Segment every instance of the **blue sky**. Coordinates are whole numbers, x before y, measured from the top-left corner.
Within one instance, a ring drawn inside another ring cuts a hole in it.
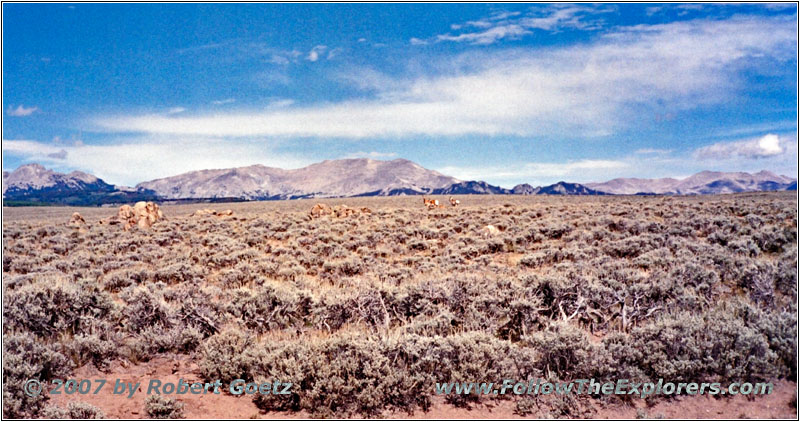
[[[797,174],[797,12],[795,4],[724,5],[716,4],[559,4],[3,4],[3,169],[7,171],[33,161],[61,171],[83,170],[113,183],[128,185],[193,170],[261,164],[292,169],[330,158],[367,157],[378,159],[405,158],[464,180],[480,179],[509,188],[518,183],[547,184],[562,180],[578,182],[602,181],[616,177],[684,177],[700,170],[757,171],[764,169],[792,176]]]

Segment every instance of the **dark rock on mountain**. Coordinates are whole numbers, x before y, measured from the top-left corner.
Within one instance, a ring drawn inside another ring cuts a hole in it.
[[[129,188],[121,189],[87,173],[76,171],[66,174],[53,171],[38,164],[28,164],[19,167],[11,173],[3,172],[3,197],[5,205],[98,205],[108,203],[132,202],[142,200],[153,200],[157,198],[154,192],[145,190],[133,190]]]
[[[504,194],[509,194],[512,192],[507,189],[489,184],[481,181],[468,181],[464,182],[456,183],[444,188],[434,189],[431,194],[440,195],[453,195],[476,194],[493,194],[497,195]]]
[[[538,188],[535,188],[529,184],[525,183],[527,184],[521,184],[517,185],[512,188],[512,194],[521,195],[532,195],[536,194],[536,189]]]
[[[536,194],[539,195],[607,195],[607,193],[592,189],[580,184],[574,183],[569,183],[561,181],[555,184],[539,188],[537,188]]]

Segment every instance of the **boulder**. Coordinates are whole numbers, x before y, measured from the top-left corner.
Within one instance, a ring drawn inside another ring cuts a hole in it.
[[[331,215],[333,212],[332,208],[326,204],[318,203],[311,208],[310,214],[311,218],[317,218],[321,217],[325,215]]]
[[[69,221],[69,225],[75,227],[81,227],[86,225],[86,221],[85,220],[78,212],[74,212],[71,217]]]
[[[213,216],[220,217],[231,216],[233,215],[233,211],[229,209],[224,211],[218,211],[211,209],[203,209],[195,211],[192,215],[194,217]]]
[[[486,225],[482,230],[483,235],[486,237],[494,236],[498,234],[500,234],[500,230],[496,227],[493,225]]]
[[[132,207],[128,205],[122,205],[118,211],[117,218],[120,223],[124,224],[124,230],[128,230],[135,226],[145,229],[149,228],[157,221],[164,218],[163,214],[158,205],[152,202],[139,201]]]
[[[346,205],[338,205],[334,207],[331,207],[325,204],[319,204],[314,205],[310,212],[310,216],[312,219],[321,217],[327,215],[338,218],[344,218],[356,215],[365,214],[371,214],[372,210],[365,207],[359,209],[350,207]]]

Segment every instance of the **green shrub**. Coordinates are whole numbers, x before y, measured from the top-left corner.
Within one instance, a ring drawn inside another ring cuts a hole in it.
[[[587,335],[584,331],[563,322],[552,322],[545,330],[537,332],[522,338],[523,342],[536,351],[538,357],[537,364],[544,372],[546,376],[564,380],[573,379],[590,378],[594,375],[591,370],[595,365],[594,360],[598,359],[604,350],[590,344]]]
[[[275,329],[283,329],[291,327],[299,327],[304,325],[311,309],[312,297],[306,292],[276,284],[269,284],[252,289],[244,288],[233,290],[228,301],[228,312],[235,317],[241,319],[246,327],[260,333]]]
[[[82,402],[69,402],[66,409],[56,406],[48,406],[44,408],[40,415],[43,419],[105,419],[105,416],[102,410],[95,406]]]
[[[55,378],[63,379],[70,375],[73,368],[69,359],[54,345],[41,344],[31,336],[22,334],[5,334],[3,340],[3,417],[8,418],[28,418],[35,417],[41,409],[47,399],[46,391],[35,397],[28,396],[23,389],[25,382],[31,379],[45,382]]]
[[[435,382],[494,381],[500,382],[504,379],[518,377],[527,379],[535,373],[532,353],[483,333],[466,333],[454,336],[431,338],[413,335],[381,338],[354,333],[342,334],[309,343],[285,342],[278,347],[273,343],[261,362],[258,379],[288,381],[293,383],[291,396],[258,395],[254,400],[264,410],[308,410],[314,417],[377,416],[386,408],[411,410],[417,407],[425,409],[430,405],[430,396],[435,393]],[[453,395],[448,397],[451,402],[462,404],[469,400],[477,400],[478,396]]]
[[[252,336],[234,329],[230,329],[219,333],[207,339],[199,348],[200,368],[200,373],[205,381],[210,382],[221,380],[223,384],[227,385],[235,379],[254,380],[253,370],[260,353]]]
[[[312,417],[327,417],[378,416],[383,409],[393,407],[410,409],[413,404],[425,400],[418,393],[417,384],[420,380],[409,375],[407,371],[397,365],[386,354],[388,345],[381,340],[360,335],[339,335],[328,339],[308,344],[287,343],[280,350],[274,350],[265,357],[260,378],[292,382],[292,395],[287,397],[272,395],[257,395],[255,401],[263,409],[286,409],[297,410],[304,409],[312,413]]]
[[[154,293],[149,289],[145,287],[132,287],[127,289],[122,293],[121,297],[127,304],[125,312],[127,322],[125,327],[132,333],[139,333],[148,328],[157,326],[161,329],[168,328],[173,325],[171,309],[159,294]]]
[[[185,418],[184,413],[184,403],[173,398],[159,395],[149,395],[145,401],[145,407],[144,409],[149,418],[156,419],[180,419]]]
[[[68,344],[69,354],[72,356],[76,366],[81,366],[91,361],[98,369],[106,370],[111,360],[117,356],[117,347],[115,342],[111,340],[101,338],[101,336],[96,334],[87,335],[81,334],[75,336],[72,342]]]
[[[647,325],[634,328],[629,336],[615,336],[604,339],[603,343],[611,355],[612,362],[617,362],[621,371],[629,374],[638,372],[628,366],[634,366],[651,379],[661,378],[675,382],[702,379],[726,381],[762,381],[778,375],[782,366],[776,353],[771,349],[767,338],[758,327],[759,321],[756,317],[751,321],[746,314],[758,315],[758,311],[740,302],[724,302],[716,307],[698,315],[682,312],[667,315]]]
[[[113,317],[116,307],[108,293],[99,290],[94,284],[87,281],[76,283],[61,280],[56,282],[50,281],[43,281],[24,286],[6,295],[3,312],[6,329],[21,329],[43,337],[50,337],[62,333],[76,334],[81,333],[89,333],[96,321]]]

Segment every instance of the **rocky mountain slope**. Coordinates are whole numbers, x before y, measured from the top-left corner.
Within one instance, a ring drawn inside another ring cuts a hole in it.
[[[21,166],[12,172],[3,172],[3,194],[4,204],[9,205],[17,204],[22,205],[51,204],[76,205],[99,205],[104,203],[127,202],[156,199],[156,195],[151,191],[114,186],[92,175],[77,170],[66,174],[47,169],[39,164],[34,163]]]
[[[169,199],[192,198],[220,198],[233,197],[251,200],[260,199],[283,199],[313,197],[337,197],[377,195],[430,193],[434,189],[445,188],[462,181],[424,168],[413,162],[402,159],[383,161],[368,159],[346,159],[342,160],[328,160],[299,169],[287,170],[259,165],[229,169],[197,171],[141,183],[137,187],[152,190],[162,197]]]
[[[720,172],[704,171],[683,179],[666,178],[656,179],[620,178],[600,183],[586,183],[585,187],[612,194],[678,194],[682,195],[703,194],[716,194],[752,191],[767,191],[796,189],[796,180],[767,171],[763,171],[752,174],[744,172]]]
[[[690,194],[713,194],[752,191],[797,190],[797,180],[765,171],[753,174],[704,171],[683,179],[668,178],[654,179],[620,178],[601,183],[582,184],[562,182],[547,186],[534,187],[529,184],[520,184],[510,190],[481,181],[463,181],[420,166],[405,159],[386,161],[367,159],[344,159],[323,161],[300,169],[287,170],[259,165],[238,168],[196,171],[141,183],[134,188],[111,185],[92,175],[77,171],[65,174],[50,170],[38,164],[26,164],[11,172],[3,172],[3,197],[5,205],[61,204],[66,205],[94,205],[131,202],[141,200],[212,201],[290,199],[296,198],[417,195],[509,194],[522,195]]]
[[[607,193],[588,188],[584,185],[574,183],[570,183],[562,181],[552,185],[535,187],[528,184],[520,184],[511,189],[509,193],[521,195],[606,195]]]

